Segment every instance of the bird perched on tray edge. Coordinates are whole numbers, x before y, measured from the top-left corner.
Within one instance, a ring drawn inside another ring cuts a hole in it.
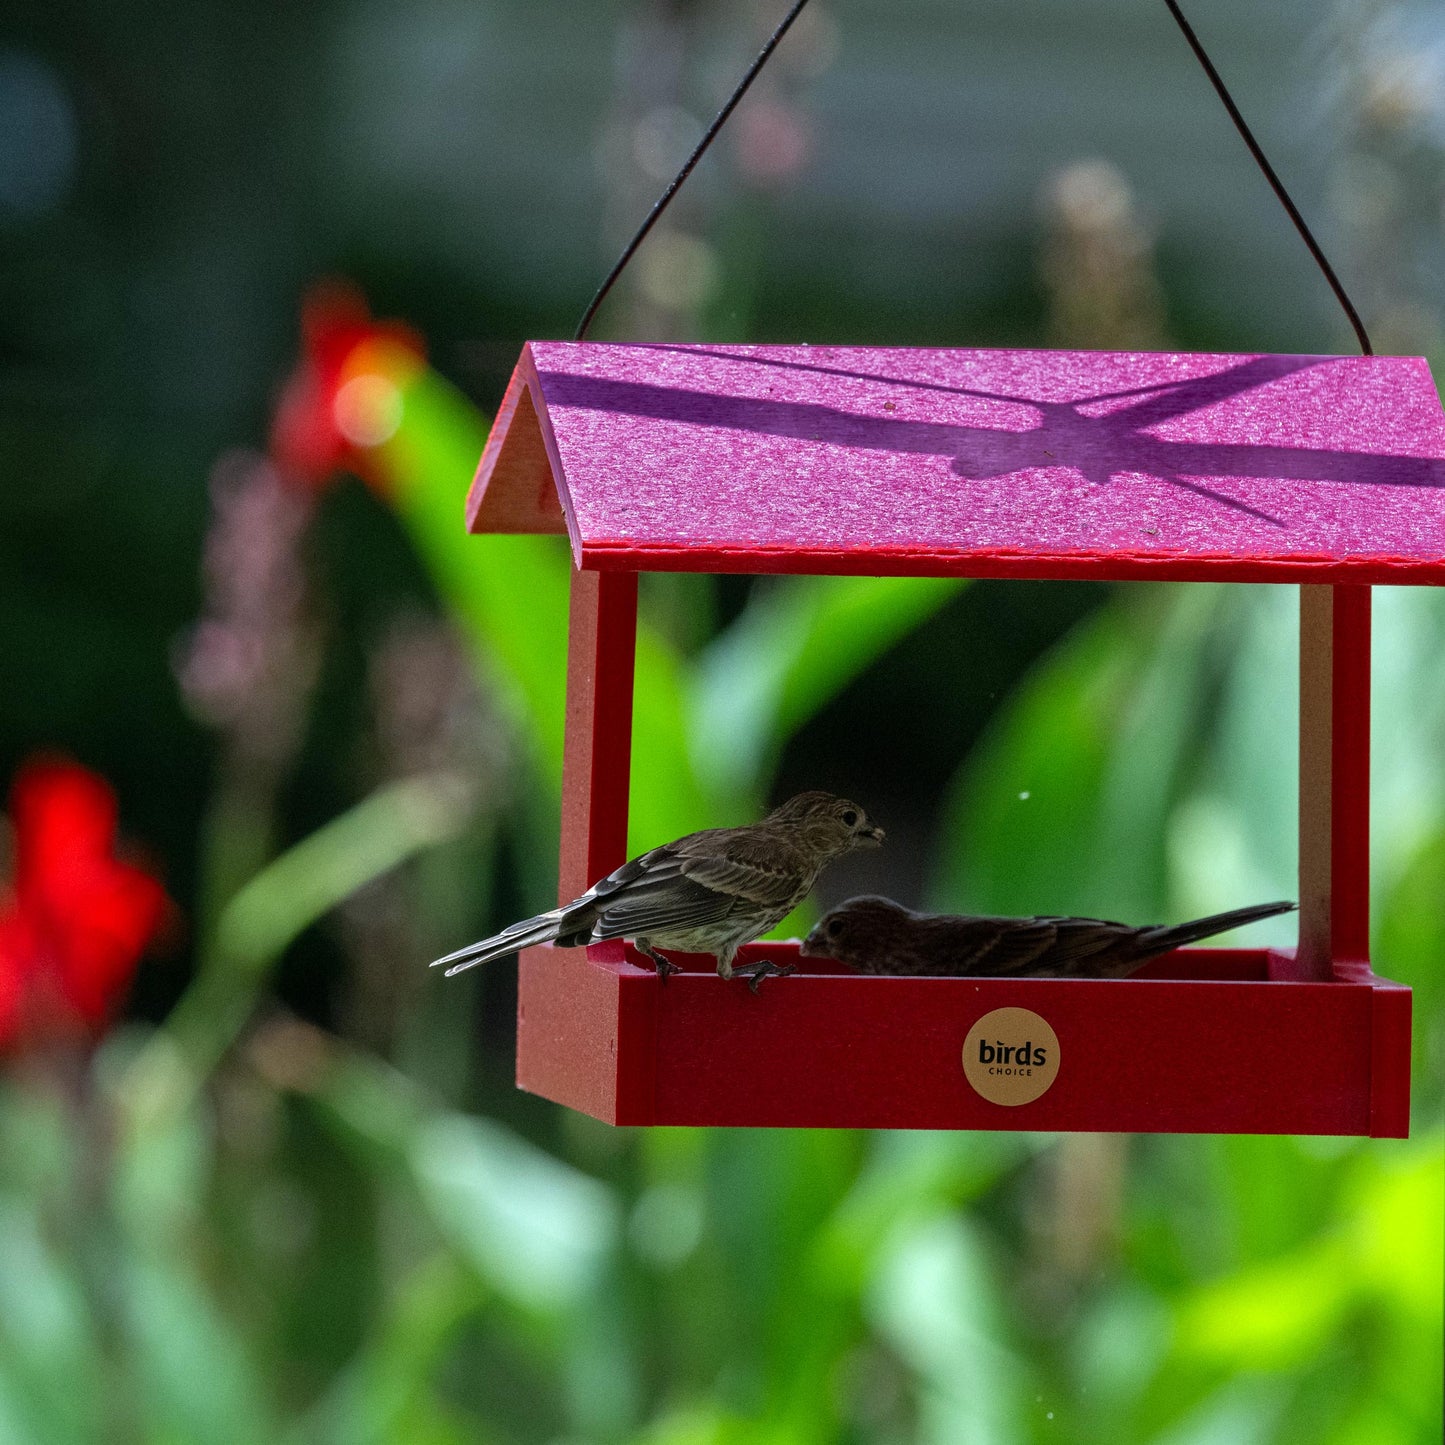
[[[792,967],[763,962],[736,969],[732,964],[739,948],[774,927],[809,893],[825,864],[859,847],[878,846],[885,836],[857,804],[816,790],[795,795],[756,824],[691,833],[628,861],[567,905],[513,925],[493,936],[434,961],[433,966],[445,966],[447,976],[543,942],[572,947],[626,937],[653,964],[662,980],[678,969],[658,949],[714,954],[722,978],[744,977],[755,992],[763,976],[792,972]]]
[[[799,950],[804,957],[829,957],[865,974],[964,976],[1121,978],[1174,949],[1227,930],[1295,909],[1294,902],[1277,902],[1245,907],[1176,925],[1138,927],[1090,918],[1041,916],[1029,918],[927,914],[915,912],[885,898],[860,895],[831,910],[811,931]]]

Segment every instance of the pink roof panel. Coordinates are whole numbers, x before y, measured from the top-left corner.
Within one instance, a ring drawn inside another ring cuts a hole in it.
[[[662,570],[1445,583],[1445,417],[1426,362],[1419,358],[530,342],[523,352],[474,481],[467,515],[472,531],[567,530],[581,567]]]

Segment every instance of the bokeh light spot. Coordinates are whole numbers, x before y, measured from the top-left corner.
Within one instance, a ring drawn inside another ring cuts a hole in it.
[[[716,252],[706,240],[680,232],[659,229],[651,239],[650,246],[639,253],[636,262],[639,286],[644,296],[655,305],[682,311],[691,310],[706,303],[715,292],[720,278]]]
[[[364,373],[345,382],[339,389],[333,403],[333,416],[338,430],[354,446],[368,448],[383,444],[393,436],[401,423],[404,407],[400,390],[390,379],[374,373]]]

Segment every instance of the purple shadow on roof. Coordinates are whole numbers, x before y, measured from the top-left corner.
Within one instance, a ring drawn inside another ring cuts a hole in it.
[[[1370,557],[1432,567],[1445,561],[1445,424],[1427,366],[1419,359],[747,347],[621,346],[532,343],[513,380],[538,392],[571,529],[581,554],[616,549],[671,559],[688,549],[733,552],[1139,556],[1342,563]]]

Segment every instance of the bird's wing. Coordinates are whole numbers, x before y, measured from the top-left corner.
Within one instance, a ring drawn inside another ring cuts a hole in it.
[[[807,861],[795,846],[755,827],[701,831],[661,846],[617,868],[568,909],[559,941],[637,937],[694,928],[723,920],[736,908],[786,911],[813,878]]]
[[[949,943],[959,961],[959,971],[974,974],[1002,976],[1024,974],[1037,965],[1049,952],[1056,938],[1055,918],[1011,918],[979,916],[956,920],[959,926],[951,930]]]
[[[655,882],[667,877],[677,877],[681,870],[681,859],[678,850],[703,834],[693,834],[670,844],[662,845],[626,862],[595,884],[576,903],[588,902],[604,908],[609,899],[645,883]]]
[[[790,908],[811,885],[817,870],[797,847],[784,839],[755,828],[719,830],[710,835],[697,835],[678,844],[682,877],[708,889],[762,908]]]
[[[1052,926],[1056,939],[1041,962],[1051,972],[1062,974],[1096,971],[1117,956],[1131,955],[1140,930],[1131,926],[1106,920],[1072,917],[1056,917],[1031,920],[1036,923],[1046,923]]]
[[[599,882],[573,906],[564,922],[562,943],[645,936],[652,933],[704,925],[725,918],[736,900],[735,896],[708,887],[683,876],[689,850],[707,850],[711,840],[728,830],[705,830],[657,847],[623,864]]]
[[[624,937],[636,938],[702,927],[726,918],[739,901],[735,896],[721,893],[686,878],[674,875],[654,882],[648,880],[628,890],[599,913],[590,935],[595,940]]]

